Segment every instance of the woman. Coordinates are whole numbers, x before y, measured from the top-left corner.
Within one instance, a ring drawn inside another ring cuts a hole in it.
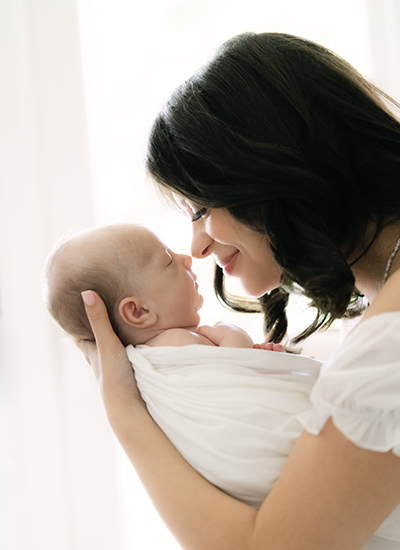
[[[223,274],[237,276],[250,295],[258,298],[272,339],[279,342],[286,333],[285,309],[289,290],[294,286],[308,296],[318,312],[315,321],[296,341],[339,318],[360,313],[359,299],[363,294],[372,304],[354,335],[330,361],[315,387],[312,413],[299,419],[305,427],[274,489],[258,511],[234,500],[208,483],[186,463],[152,421],[138,393],[123,347],[110,327],[102,302],[94,293],[84,293],[87,311],[98,345],[80,344],[98,375],[109,422],[165,521],[185,549],[325,549],[400,549],[400,413],[397,396],[400,391],[400,254],[400,124],[388,108],[389,99],[367,82],[349,64],[317,45],[292,36],[273,34],[237,36],[222,47],[208,65],[176,91],[155,122],[149,143],[148,170],[166,194],[191,214],[193,231],[192,254],[199,259],[213,254],[217,262],[216,291],[232,308],[247,309],[224,292]]]

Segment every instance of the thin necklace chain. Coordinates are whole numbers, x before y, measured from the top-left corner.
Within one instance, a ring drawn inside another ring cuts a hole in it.
[[[399,238],[395,246],[395,247],[390,256],[387,263],[385,273],[380,286],[381,287],[383,286],[387,279],[390,268],[393,260],[400,247],[400,238]]]

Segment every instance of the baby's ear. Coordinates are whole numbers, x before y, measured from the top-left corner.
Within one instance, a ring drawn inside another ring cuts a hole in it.
[[[153,325],[157,321],[157,317],[156,313],[147,308],[142,303],[139,297],[133,296],[128,296],[130,297],[123,298],[119,304],[118,309],[119,314],[123,321],[136,328],[147,328]]]

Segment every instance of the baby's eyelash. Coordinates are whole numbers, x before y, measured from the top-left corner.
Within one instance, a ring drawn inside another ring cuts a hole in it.
[[[198,221],[200,218],[204,216],[207,210],[204,206],[203,208],[196,212],[192,218],[192,222]]]

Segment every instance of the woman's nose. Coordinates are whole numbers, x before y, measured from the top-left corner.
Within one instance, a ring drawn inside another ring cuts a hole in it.
[[[192,227],[192,236],[191,253],[194,258],[201,259],[208,257],[211,253],[211,245],[213,240],[202,228],[200,224],[194,223]]]

